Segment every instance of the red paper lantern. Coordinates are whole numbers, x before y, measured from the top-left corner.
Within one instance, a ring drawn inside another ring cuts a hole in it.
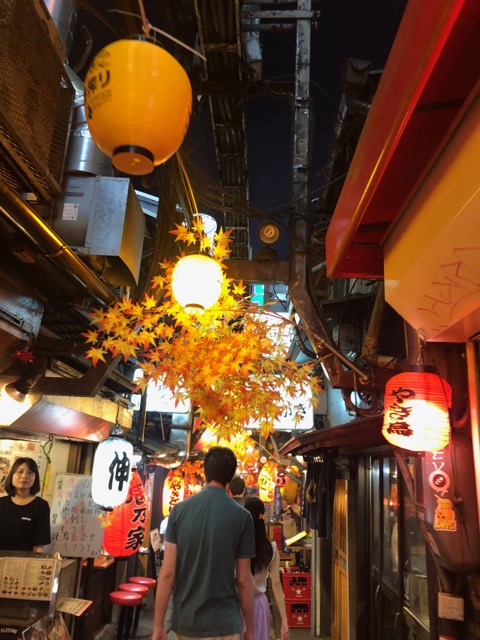
[[[452,390],[449,384],[437,374],[420,371],[397,374],[388,381],[385,391],[385,399],[384,420],[382,432],[385,438],[393,445],[412,451],[437,451],[447,446],[450,440],[450,430],[449,409],[452,403]]]
[[[112,510],[108,515],[108,524],[104,531],[103,546],[106,552],[115,557],[127,557],[138,551],[145,537],[147,522],[147,504],[145,491],[138,472],[134,470],[130,483],[126,501]]]
[[[185,495],[185,481],[182,472],[178,470],[171,470],[165,479],[162,498],[163,514],[166,518],[169,514],[174,505],[182,501]]]

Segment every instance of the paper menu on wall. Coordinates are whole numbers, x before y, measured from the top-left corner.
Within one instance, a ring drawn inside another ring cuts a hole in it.
[[[4,557],[0,563],[0,597],[33,600],[40,600],[51,601],[54,585],[60,569],[60,563],[59,559],[42,558]]]
[[[102,510],[92,499],[91,491],[92,477],[76,474],[59,473],[56,477],[50,515],[53,551],[60,553],[64,557],[97,557],[101,555],[103,536],[103,530],[99,520]]]

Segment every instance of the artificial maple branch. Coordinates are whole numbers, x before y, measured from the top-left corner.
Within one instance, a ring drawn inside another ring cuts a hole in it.
[[[265,306],[257,305],[245,297],[246,289],[242,282],[236,284],[224,274],[228,263],[230,233],[220,229],[212,243],[204,231],[199,217],[191,229],[179,224],[173,232],[177,241],[210,253],[223,269],[222,291],[218,302],[201,314],[189,314],[176,301],[172,292],[172,273],[176,263],[166,260],[160,265],[161,273],[152,279],[152,288],[161,292],[158,297],[146,294],[142,300],[135,302],[126,296],[106,308],[93,310],[90,322],[97,327],[85,333],[86,342],[92,345],[85,354],[95,364],[109,353],[137,360],[143,376],[136,383],[142,391],[151,380],[168,388],[177,402],[189,401],[198,409],[202,428],[209,426],[220,437],[230,438],[254,422],[263,437],[274,431],[275,421],[287,411],[292,417],[292,429],[300,422],[305,409],[296,398],[308,390],[314,398],[320,390],[319,381],[312,371],[315,363],[297,364],[288,357],[288,347],[278,334],[282,327],[296,324]],[[274,327],[269,320],[272,316],[277,320]]]

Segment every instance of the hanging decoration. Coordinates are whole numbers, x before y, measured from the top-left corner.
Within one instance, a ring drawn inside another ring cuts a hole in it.
[[[184,479],[185,487],[184,499],[185,499],[199,492],[203,487],[205,483],[204,468],[203,461],[198,460],[193,462],[187,460],[187,461],[182,464],[180,468]]]
[[[166,50],[145,38],[128,40],[118,40],[104,47],[94,58],[85,78],[85,103],[88,127],[94,141],[105,154],[110,157],[115,168],[127,174],[140,175],[151,173],[155,167],[163,163],[175,153],[183,142],[189,123],[192,107],[192,90],[187,74],[179,63]]]
[[[137,552],[140,548],[145,538],[148,516],[147,504],[145,490],[138,472],[134,470],[129,486],[127,499],[123,504],[114,508],[106,517],[107,525],[104,532],[103,545],[105,551],[114,557],[127,557]]]
[[[122,438],[111,437],[99,443],[95,452],[92,474],[92,497],[95,502],[106,509],[111,509],[123,503],[127,497],[129,486],[131,463],[133,452],[133,445]]]
[[[259,497],[263,502],[268,503],[274,500],[276,484],[275,482],[276,466],[273,462],[267,461],[263,466],[258,477]]]
[[[299,494],[302,482],[301,478],[301,474],[296,467],[288,467],[287,471],[289,475],[286,474],[280,466],[277,470],[277,486],[279,486],[281,496],[286,504],[293,504],[296,500]],[[285,478],[285,482],[282,481],[282,484],[279,484],[279,479],[283,477]],[[295,476],[293,478],[288,476]]]
[[[162,499],[162,512],[164,517],[169,516],[171,510],[175,505],[183,500],[185,496],[185,482],[183,474],[180,468],[176,468],[169,471],[164,483]]]
[[[385,391],[385,400],[384,419],[382,432],[385,438],[393,445],[411,451],[436,451],[445,447],[450,442],[450,428],[449,409],[452,405],[452,390],[449,384],[437,374],[423,371],[410,371],[393,376],[388,382]]]
[[[319,380],[313,372],[316,362],[299,364],[289,359],[289,346],[285,340],[278,339],[279,333],[295,323],[264,306],[253,303],[246,296],[246,289],[242,282],[236,283],[226,277],[231,233],[219,229],[211,240],[204,232],[201,216],[195,216],[191,228],[179,224],[171,233],[190,250],[194,246],[197,253],[208,253],[220,268],[222,276],[220,297],[214,305],[200,313],[188,313],[172,294],[172,280],[176,261],[164,261],[160,266],[160,274],[153,277],[151,290],[159,295],[146,294],[142,300],[135,301],[125,296],[108,307],[96,310],[91,314],[93,329],[84,334],[91,346],[85,354],[95,364],[109,353],[123,356],[125,361],[132,357],[138,361],[143,376],[136,381],[139,389],[144,389],[152,381],[169,389],[176,402],[191,402],[199,416],[198,426],[203,429],[210,427],[218,437],[230,440],[254,422],[263,437],[274,431],[277,419],[288,412],[292,428],[300,422],[306,407],[290,400],[302,393],[308,394],[310,405],[320,390]],[[271,318],[278,322],[273,330]]]
[[[290,482],[290,478],[288,476],[285,472],[284,468],[279,466],[280,467],[276,467],[275,472],[275,484],[279,487],[281,488],[285,486]]]
[[[177,263],[172,272],[172,292],[175,299],[184,308],[187,313],[198,313],[210,308],[216,303],[221,293],[223,274],[220,264],[206,255],[195,254],[182,257]]]

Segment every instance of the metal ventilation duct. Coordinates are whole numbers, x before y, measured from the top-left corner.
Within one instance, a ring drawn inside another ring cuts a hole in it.
[[[145,230],[145,218],[130,180],[126,178],[90,177],[79,175],[73,175],[67,177],[62,195],[57,202],[57,215],[52,226],[59,236],[79,254],[93,262],[109,282],[115,285],[133,286],[138,283]]]

